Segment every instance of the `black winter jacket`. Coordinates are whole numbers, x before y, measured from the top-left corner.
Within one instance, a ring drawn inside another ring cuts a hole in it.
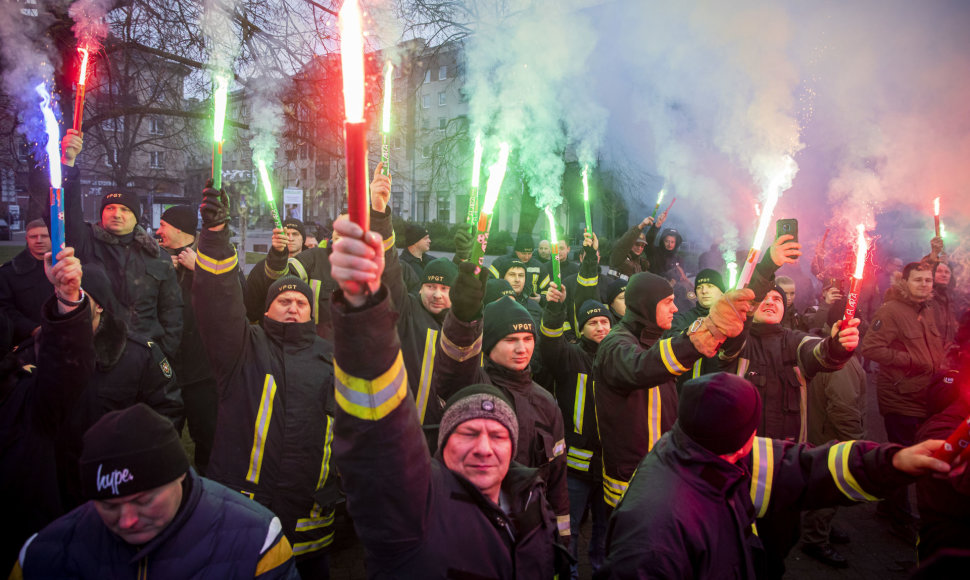
[[[14,353],[0,359],[0,522],[0,567],[6,570],[13,566],[19,547],[28,537],[73,507],[63,503],[64,481],[69,476],[77,477],[77,463],[66,465],[61,459],[67,455],[67,447],[79,442],[85,430],[75,431],[67,419],[74,415],[97,417],[97,400],[89,385],[95,364],[89,300],[64,317],[57,313],[56,298],[50,298],[41,309],[42,336],[36,365],[21,366]],[[70,475],[58,470],[58,464],[74,470]]]
[[[13,327],[12,344],[18,344],[31,336],[34,329],[40,326],[41,314],[41,307],[54,293],[53,287],[46,277],[42,261],[34,258],[29,250],[25,249],[0,268],[0,311],[6,314]]]
[[[83,221],[79,173],[77,169],[65,167],[64,196],[67,244],[75,248],[76,255],[82,263],[95,262],[102,264],[111,282],[115,298],[125,310],[120,316],[126,323],[131,332],[155,341],[168,357],[177,354],[182,332],[182,299],[171,258],[161,251],[155,240],[138,224],[130,236],[117,236],[106,231],[98,224],[88,224]]]
[[[279,528],[279,521],[271,512],[237,493],[190,470],[184,482],[182,503],[172,522],[157,536],[142,546],[130,545],[114,534],[104,524],[91,501],[84,504],[47,527],[24,547],[22,560],[17,564],[24,578],[169,578],[191,579],[218,578],[258,578],[262,580],[299,579],[286,541]]]
[[[316,335],[313,323],[282,323],[265,318],[260,326],[247,323],[241,289],[238,281],[236,252],[229,243],[229,231],[201,232],[193,292],[194,305],[199,328],[219,391],[218,419],[207,476],[262,503],[279,516],[297,557],[319,550],[332,542],[333,505],[336,476],[329,465],[333,406],[332,345]]]
[[[686,579],[695,578],[765,578],[768,574],[762,542],[766,533],[763,527],[777,517],[785,519],[801,510],[872,500],[914,480],[892,468],[892,457],[901,447],[864,441],[835,442],[817,448],[756,437],[753,452],[733,465],[701,447],[675,426],[640,464],[628,490],[610,520],[607,541],[608,559],[596,578]],[[847,466],[847,471],[829,468],[829,464]],[[762,538],[752,529],[756,519]]]
[[[413,404],[408,403],[401,352],[394,328],[395,318],[385,287],[362,308],[354,309],[336,297],[332,307],[336,338],[337,402],[334,456],[346,485],[348,509],[366,551],[368,573],[371,578],[432,578],[533,579],[552,578],[556,570],[556,523],[545,495],[545,484],[536,471],[513,462],[501,486],[509,504],[504,510],[487,498],[471,482],[447,468],[440,456],[430,457]]]
[[[543,360],[548,361],[555,380],[555,396],[563,416],[567,459],[568,475],[598,481],[602,479],[602,451],[599,438],[593,393],[595,389],[592,373],[594,359],[599,345],[583,336],[578,343],[570,343],[565,339],[564,316],[564,304],[550,301],[546,306],[540,328],[543,338],[540,344]]]

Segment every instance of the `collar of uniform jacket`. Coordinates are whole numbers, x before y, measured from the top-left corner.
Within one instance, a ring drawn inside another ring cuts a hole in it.
[[[155,239],[149,235],[140,225],[136,225],[133,231],[133,241],[139,248],[152,257],[158,257],[160,254],[160,249]],[[112,245],[122,245],[119,237],[103,229],[100,224],[91,224],[94,238],[102,242]]]

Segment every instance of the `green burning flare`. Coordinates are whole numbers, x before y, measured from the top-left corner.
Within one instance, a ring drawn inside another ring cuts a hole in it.
[[[214,106],[214,124],[213,139],[214,143],[222,143],[224,140],[224,132],[228,95],[228,77],[224,75],[216,75],[214,78],[214,92],[213,96]]]
[[[277,229],[284,229],[278,212],[268,171],[263,160],[258,160],[257,165],[260,178],[264,191],[265,196],[275,223]]]
[[[545,211],[549,221],[550,229],[550,239],[553,250],[553,255],[550,260],[552,267],[552,281],[556,283],[557,287],[561,290],[560,268],[559,259],[559,252],[558,239],[554,215],[551,209],[547,207]],[[584,171],[584,183],[585,181],[585,169]],[[588,202],[587,204],[587,216],[588,214]]]

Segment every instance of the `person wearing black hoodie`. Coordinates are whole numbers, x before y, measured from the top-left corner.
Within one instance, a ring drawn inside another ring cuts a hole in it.
[[[684,240],[677,230],[672,228],[666,228],[662,233],[657,246],[648,245],[650,266],[649,271],[662,276],[672,270],[677,270],[681,265],[682,260],[678,251]],[[656,235],[657,226],[653,226],[647,234],[648,242],[652,241],[652,236]]]
[[[592,518],[592,536],[589,542],[589,559],[594,572],[599,568],[605,556],[606,509],[602,493],[602,451],[599,440],[593,394],[594,386],[590,379],[597,350],[600,343],[610,331],[613,319],[604,305],[594,300],[585,300],[575,313],[575,323],[580,337],[578,343],[571,343],[564,337],[569,331],[566,326],[565,294],[553,281],[549,286],[540,332],[543,336],[540,347],[544,361],[556,361],[551,365],[556,387],[554,392],[564,419],[567,466],[567,486],[569,490],[571,534],[578,537],[583,517],[588,511]],[[570,545],[574,557],[578,558],[578,538]],[[578,577],[574,566],[573,577]]]
[[[726,338],[740,335],[752,292],[746,289],[724,294],[706,318],[698,319],[687,332],[661,340],[663,332],[670,328],[676,309],[673,303],[673,291],[665,279],[650,273],[639,273],[631,277],[626,288],[626,315],[599,345],[593,369],[596,387],[594,394],[603,451],[605,501],[614,508],[625,491],[638,463],[675,421],[677,399],[674,380],[689,369],[701,356],[713,357]]]

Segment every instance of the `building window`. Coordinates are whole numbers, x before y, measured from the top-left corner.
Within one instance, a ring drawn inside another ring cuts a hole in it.
[[[110,119],[106,120],[104,126],[106,130],[114,132],[124,132],[124,117],[115,117]]]
[[[430,120],[426,117],[421,119],[421,128],[426,131],[430,129]]]
[[[105,161],[105,165],[109,167],[113,167],[117,165],[118,161],[118,149],[110,149],[106,151]]]
[[[152,135],[164,135],[163,127],[163,123],[162,119],[155,117],[149,118],[149,133]]]
[[[427,109],[430,107],[430,95],[422,95],[422,108]]]
[[[431,146],[429,145],[424,145],[422,151],[422,156],[425,158],[430,158],[431,154]]]
[[[438,129],[443,132],[446,128],[447,124],[447,118],[443,117],[439,117]]]
[[[416,221],[421,222],[425,222],[429,221],[429,203],[430,197],[429,192],[426,191],[422,192],[418,192],[416,210]]]
[[[440,66],[438,72],[438,80],[446,80],[447,78],[447,67],[446,65],[444,66]]]
[[[424,83],[430,83],[431,81],[431,71],[432,70],[428,69],[425,74]]]
[[[444,223],[449,223],[451,219],[450,210],[451,208],[449,196],[439,196],[437,199],[437,221]]]
[[[163,151],[151,151],[150,154],[150,167],[154,169],[160,169],[164,168],[163,157]]]
[[[439,92],[438,95],[438,100],[439,106],[443,106],[447,104],[446,92]]]

